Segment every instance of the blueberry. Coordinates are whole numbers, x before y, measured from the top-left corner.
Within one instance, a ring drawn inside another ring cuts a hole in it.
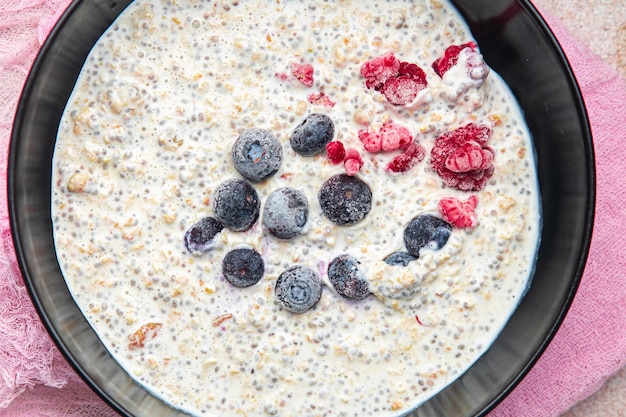
[[[220,221],[212,217],[204,217],[190,227],[186,232],[184,236],[184,244],[188,251],[194,254],[200,254],[205,253],[211,250],[213,246],[213,240],[216,235],[223,230],[224,226]]]
[[[222,262],[222,271],[225,279],[230,283],[236,287],[243,288],[256,284],[262,277],[264,273],[264,262],[260,254],[255,250],[251,248],[237,248],[227,253]]]
[[[260,201],[254,188],[248,182],[237,179],[230,179],[222,183],[216,188],[213,198],[213,205],[215,216],[224,226],[233,231],[245,231],[251,228],[258,218],[260,211]]]
[[[426,246],[432,249],[437,250],[443,247],[446,243],[451,233],[452,229],[451,225],[438,217],[426,214],[427,215],[419,215],[412,219],[404,231],[404,242],[407,250],[412,256],[419,257],[419,250]]]
[[[266,130],[258,128],[250,128],[242,132],[233,145],[232,150],[232,158],[235,167],[240,174],[247,179],[254,182],[260,182],[270,177],[276,173],[281,165],[283,157],[283,152],[281,144],[277,138],[270,132]]]
[[[263,213],[263,222],[273,236],[282,239],[292,239],[301,233],[308,218],[308,201],[305,195],[300,191],[296,189],[288,187],[283,187],[272,192],[267,198]]]
[[[371,209],[372,201],[372,193],[370,187],[365,183],[356,177],[345,174],[339,174],[330,178],[322,185],[318,194],[319,202],[323,213],[329,220],[340,225],[352,225],[359,222],[368,214]]]
[[[382,260],[389,265],[394,266],[401,266],[406,267],[411,262],[418,259],[418,257],[411,254],[407,252],[400,251],[390,254]]]
[[[337,292],[343,297],[349,300],[357,301],[365,298],[370,294],[369,285],[362,270],[360,269],[358,260],[353,256],[345,254],[337,257],[330,262],[328,269],[328,276],[329,280]]]
[[[323,151],[328,143],[332,141],[334,134],[334,124],[328,115],[313,113],[306,117],[302,123],[295,128],[290,139],[290,143],[295,152],[303,156],[313,156]]]
[[[322,284],[319,275],[311,268],[301,265],[296,265],[289,268],[280,274],[276,282],[275,291],[276,297],[283,308],[294,313],[302,313],[312,308],[321,299]]]

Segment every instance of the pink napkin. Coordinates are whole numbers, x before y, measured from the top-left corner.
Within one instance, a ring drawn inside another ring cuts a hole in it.
[[[563,324],[549,347],[533,369],[508,397],[491,413],[489,417],[553,417],[562,413],[597,390],[607,378],[626,364],[626,272],[626,258],[622,252],[622,240],[626,234],[626,212],[622,207],[626,198],[622,175],[626,172],[626,161],[622,147],[626,137],[626,82],[575,38],[554,18],[545,15],[570,60],[584,95],[594,135],[598,181],[596,222],[589,259],[579,291]],[[31,303],[16,264],[9,228],[5,185],[0,185],[0,317],[0,417],[32,417],[36,416],[63,417],[104,417],[117,415],[90,390],[68,365],[47,334]],[[0,10],[0,183],[5,184],[8,146],[17,100],[35,55],[69,0],[1,0]]]

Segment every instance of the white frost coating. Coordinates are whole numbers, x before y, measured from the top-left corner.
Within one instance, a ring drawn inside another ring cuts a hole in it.
[[[476,58],[464,52],[443,80],[430,67],[448,46],[471,42],[468,29],[446,2],[394,0],[377,5],[375,0],[330,2],[240,0],[227,3],[136,0],[101,39],[88,58],[63,117],[54,156],[52,214],[58,259],[73,297],[109,351],[136,380],[169,403],[198,416],[324,416],[398,416],[437,393],[470,366],[492,343],[523,294],[533,264],[539,229],[536,175],[528,132],[514,99],[498,75],[476,72],[473,80],[462,70]],[[240,178],[230,159],[232,145],[243,130],[253,127],[271,130],[283,145],[284,161],[276,175],[254,186],[263,205],[271,191],[287,186],[301,190],[309,202],[309,218],[302,234],[287,242],[270,236],[260,220],[245,234],[222,230],[209,254],[200,257],[187,252],[182,241],[186,230],[201,218],[211,215],[215,188],[228,178]],[[469,194],[447,188],[430,165],[430,152],[437,136],[470,122],[486,124],[493,131],[488,146],[495,150],[494,175],[478,196],[478,226],[470,230],[454,229],[448,243],[439,251],[425,249],[405,268],[388,266],[381,259],[403,249],[403,229],[415,215],[438,214],[437,203],[443,197],[468,198]],[[326,113],[335,121],[335,139],[360,151],[365,163],[357,175],[373,190],[372,210],[358,225],[338,227],[323,216],[316,196],[323,181],[345,170],[322,155],[303,158],[291,149],[288,136],[307,114]],[[419,107],[390,106],[381,94],[367,90],[359,71],[362,63],[391,51],[402,61],[418,64],[426,73],[429,86]],[[367,154],[357,136],[360,129],[376,130],[390,119],[406,128],[427,150],[426,158],[405,174],[390,175],[384,168],[400,151]],[[304,314],[282,311],[273,294],[277,275],[295,263],[309,266],[320,274],[324,286],[319,304]],[[326,271],[330,260],[343,253],[357,257],[374,294],[360,302],[345,301],[330,287]],[[264,257],[265,274],[259,283],[244,289],[233,288],[221,275],[221,262],[228,251],[240,247],[253,247]],[[311,88],[275,76],[295,63],[313,64],[315,81]],[[309,103],[309,94],[322,92],[336,104],[333,108]],[[440,95],[448,87],[455,102]]]
[[[478,97],[478,90],[482,85],[489,73],[489,68],[485,63],[480,53],[473,50],[469,46],[460,51],[458,58],[457,63],[444,73],[442,80],[442,89],[449,100],[455,102],[461,97],[469,92]],[[475,104],[475,109],[479,106]]]

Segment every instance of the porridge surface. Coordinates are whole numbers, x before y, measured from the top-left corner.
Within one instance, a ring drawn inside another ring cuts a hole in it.
[[[136,380],[177,408],[196,415],[396,416],[427,400],[465,371],[491,344],[522,297],[533,266],[539,230],[537,181],[530,137],[515,100],[493,70],[482,84],[472,84],[459,65],[440,79],[431,66],[449,45],[470,42],[470,32],[449,4],[437,1],[269,2],[251,0],[224,2],[138,0],[130,6],[98,42],[85,64],[62,119],[54,157],[52,216],[59,263],[75,300],[110,352]],[[253,185],[261,202],[261,218],[245,233],[222,229],[208,254],[190,254],[183,242],[185,231],[213,211],[214,189],[226,179],[243,179],[233,166],[231,147],[240,134],[247,128],[267,129],[282,143],[283,161],[275,175]],[[334,140],[359,151],[364,164],[356,175],[372,189],[372,208],[363,220],[351,226],[338,226],[323,215],[317,198],[321,185],[331,176],[345,172],[344,165],[331,163],[325,153],[303,157],[290,147],[292,130],[310,113],[327,114],[335,124]],[[436,137],[471,122],[489,126],[494,173],[482,190],[465,192],[448,187],[430,165],[430,156]],[[412,218],[423,213],[441,217],[437,202],[446,197],[466,198],[477,196],[475,228],[454,228],[446,244],[439,250],[425,248],[405,267],[387,265],[382,258],[404,248],[403,231]],[[360,69],[363,63],[391,51],[400,59],[421,66],[429,85],[410,106],[393,106],[377,91],[366,88]],[[365,152],[357,131],[379,129],[388,119],[405,127],[426,150],[426,158],[406,173],[392,174],[384,168],[399,152]],[[265,200],[280,187],[295,187],[308,199],[308,219],[301,234],[291,240],[276,239],[261,223]],[[316,270],[324,283],[320,301],[310,310],[298,315],[281,308],[274,295],[277,276],[295,264]],[[358,302],[341,298],[327,278],[328,263],[344,253],[358,259],[373,294]],[[261,253],[266,267],[259,283],[236,289],[222,276],[222,260],[229,251],[245,246]],[[294,65],[310,64],[314,69],[312,86],[304,84],[290,72]],[[336,104],[309,99],[312,94],[325,97]]]

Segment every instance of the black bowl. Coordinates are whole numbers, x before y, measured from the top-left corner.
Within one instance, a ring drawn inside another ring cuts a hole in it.
[[[455,417],[484,415],[508,394],[539,358],[560,325],[574,296],[584,268],[592,231],[595,199],[595,175],[591,134],[581,94],[565,56],[547,26],[528,0],[455,0],[455,4],[468,23],[488,64],[504,78],[521,104],[533,138],[537,158],[543,220],[543,230],[532,284],[512,317],[495,342],[468,371],[410,415]],[[50,209],[52,156],[60,118],[84,61],[93,45],[130,1],[81,0],[73,3],[53,31],[37,59],[27,82],[18,108],[10,149],[8,188],[11,222],[16,251],[27,287],[46,327],[69,362],[99,395],[123,415],[160,417],[184,415],[150,394],[130,378],[103,346],[71,297],[61,273],[54,249]]]

